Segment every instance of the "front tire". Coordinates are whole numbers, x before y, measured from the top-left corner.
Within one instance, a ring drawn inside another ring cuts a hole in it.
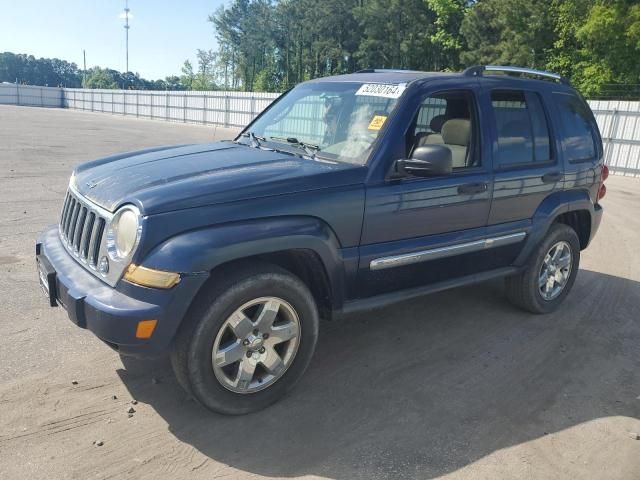
[[[251,268],[243,268],[230,275],[224,281],[214,282],[200,294],[177,336],[171,359],[177,377],[182,386],[207,408],[223,414],[240,415],[263,409],[283,397],[299,380],[308,366],[317,344],[319,321],[317,308],[311,292],[302,281],[277,266],[261,265]]]
[[[580,243],[576,232],[569,226],[562,224],[553,224],[543,241],[532,254],[523,272],[519,274],[506,279],[506,291],[508,299],[514,304],[530,312],[540,314],[549,313],[557,309],[571,290],[579,268],[580,252]]]

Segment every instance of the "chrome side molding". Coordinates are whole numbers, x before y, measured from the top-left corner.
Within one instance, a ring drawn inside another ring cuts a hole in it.
[[[399,255],[379,258],[375,259],[370,262],[370,269],[375,271],[384,269],[391,268],[458,255],[511,244],[520,242],[527,236],[526,232],[520,232],[511,234],[448,246]]]

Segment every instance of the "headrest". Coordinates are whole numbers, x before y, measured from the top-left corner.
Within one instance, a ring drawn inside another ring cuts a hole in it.
[[[431,120],[429,125],[432,132],[436,133],[440,133],[442,129],[444,122],[445,124],[446,119],[445,115],[435,115]]]
[[[470,137],[470,120],[457,118],[459,119],[451,119],[446,121],[442,127],[442,137],[445,144],[464,146],[468,145]]]

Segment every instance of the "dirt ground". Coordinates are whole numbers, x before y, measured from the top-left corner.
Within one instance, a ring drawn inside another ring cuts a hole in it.
[[[640,179],[615,177],[609,179],[604,219],[597,237],[582,257],[581,269],[572,293],[557,313],[538,317],[513,308],[505,300],[501,281],[448,291],[337,322],[324,323],[314,361],[296,390],[287,398],[265,411],[242,417],[225,417],[210,413],[190,400],[175,382],[167,361],[123,360],[89,332],[73,326],[62,308],[49,309],[37,283],[33,244],[39,230],[57,221],[71,169],[76,163],[111,153],[159,144],[201,142],[233,135],[227,130],[62,110],[3,106],[0,110],[0,421],[0,479],[110,479],[317,478],[336,479],[439,478],[456,479],[640,479],[640,442],[631,435],[640,431]]]

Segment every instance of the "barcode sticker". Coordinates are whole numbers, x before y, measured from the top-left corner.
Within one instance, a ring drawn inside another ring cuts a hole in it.
[[[400,97],[406,88],[406,84],[363,84],[356,93],[356,95],[390,98],[394,99]]]

